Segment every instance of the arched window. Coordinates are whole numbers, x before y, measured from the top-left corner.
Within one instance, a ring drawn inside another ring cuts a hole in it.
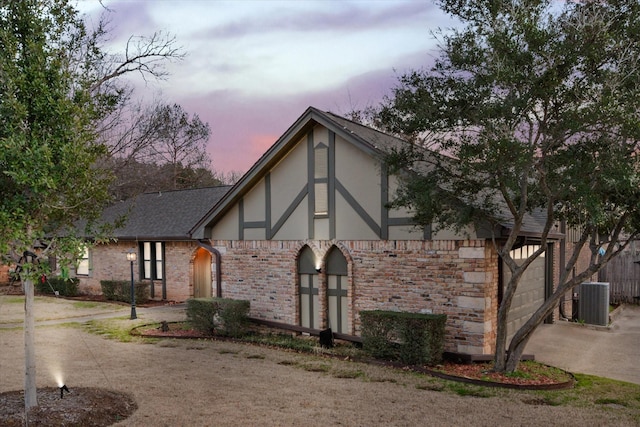
[[[314,252],[309,246],[305,246],[302,250],[299,257],[298,262],[299,290],[300,325],[304,327],[315,328],[320,328],[320,318],[319,313],[320,311],[319,302],[318,273],[316,269],[316,258]]]
[[[349,326],[348,289],[347,291],[348,283],[347,277],[348,273],[348,267],[347,260],[339,249],[334,246],[328,253],[326,261],[328,318],[329,326],[333,331],[340,333],[349,333]]]

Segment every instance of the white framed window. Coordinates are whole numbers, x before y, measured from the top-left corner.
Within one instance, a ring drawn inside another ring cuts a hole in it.
[[[323,216],[328,214],[328,147],[321,143],[314,148],[314,192],[315,196],[314,205],[314,213],[318,216]]]
[[[164,264],[164,242],[141,242],[142,266],[142,275],[144,279],[157,280],[163,280]]]

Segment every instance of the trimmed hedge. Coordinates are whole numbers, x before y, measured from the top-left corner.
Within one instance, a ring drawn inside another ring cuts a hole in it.
[[[35,284],[35,288],[37,292],[44,294],[55,294],[57,290],[59,296],[67,296],[72,297],[78,295],[78,290],[79,278],[73,278],[50,277],[44,277],[44,281],[40,278]]]
[[[441,362],[444,349],[444,332],[447,316],[443,314],[438,315],[375,310],[373,311],[361,311],[363,349],[375,358],[400,361],[407,364],[416,365],[424,364],[433,365]]]
[[[250,302],[245,300],[238,300],[219,298],[195,298],[187,300],[187,319],[195,329],[209,335],[215,334],[233,337],[239,337],[245,334],[249,323],[248,318],[250,307]]]
[[[131,282],[124,280],[104,280],[100,281],[102,293],[107,300],[131,303]],[[149,301],[150,296],[149,284],[145,282],[136,282],[134,285],[136,303],[145,303]]]

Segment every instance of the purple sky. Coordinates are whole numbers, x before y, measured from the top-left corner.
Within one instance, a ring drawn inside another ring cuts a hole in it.
[[[167,67],[171,74],[167,81],[138,86],[137,95],[149,101],[160,96],[164,102],[180,104],[189,114],[197,114],[210,125],[212,131],[208,146],[214,170],[221,172],[246,171],[309,106],[340,114],[377,104],[395,84],[399,75],[411,69],[419,69],[431,61],[436,43],[430,31],[453,24],[431,1],[414,0],[320,1],[300,1],[240,0],[236,1],[194,0],[103,0],[109,10],[111,49],[122,52],[129,35],[148,36],[159,30],[173,34],[188,56],[184,59]],[[78,8],[95,21],[104,10],[97,0],[78,1]]]

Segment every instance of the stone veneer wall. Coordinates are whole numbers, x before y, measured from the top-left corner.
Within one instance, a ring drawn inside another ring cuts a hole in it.
[[[132,241],[119,241],[116,243],[102,244],[92,247],[90,251],[91,265],[89,276],[78,276],[80,280],[79,290],[83,293],[90,294],[101,294],[100,280],[130,280],[131,276],[130,265],[126,258],[126,253],[134,249],[138,255],[138,260],[134,262],[134,281],[140,280],[140,266],[141,258],[138,252],[138,242]],[[193,296],[193,261],[197,245],[191,241],[170,241],[165,243],[165,268],[167,300],[172,301],[184,301]],[[154,281],[155,289],[155,299],[159,301],[162,297],[162,281]]]
[[[359,311],[378,309],[447,314],[446,339],[446,350],[467,353],[492,353],[495,337],[497,306],[497,282],[498,278],[497,255],[482,240],[448,241],[241,241],[213,240],[212,244],[222,253],[222,281],[223,297],[250,300],[251,314],[256,317],[291,324],[298,324],[297,256],[306,244],[314,251],[321,266],[330,248],[335,244],[348,260],[348,301],[350,313],[350,329],[352,334],[359,334],[360,326]],[[326,301],[322,284],[320,288],[320,301]],[[326,322],[324,305],[320,306],[322,321]],[[321,271],[319,281],[323,284],[325,277]]]

